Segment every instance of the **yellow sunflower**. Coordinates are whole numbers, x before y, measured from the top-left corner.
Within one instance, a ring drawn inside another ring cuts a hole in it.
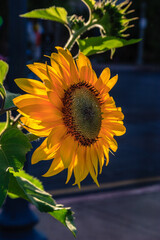
[[[31,161],[34,164],[42,160],[49,160],[53,159],[52,163],[48,171],[43,176],[48,177],[57,174],[65,169],[69,169],[66,184],[70,179],[73,172],[75,177],[75,182],[80,188],[80,182],[86,178],[89,173],[96,184],[99,185],[97,178],[98,172],[101,173],[103,165],[107,165],[109,161],[109,150],[117,151],[117,143],[113,135],[119,136],[124,134],[126,130],[122,121],[124,117],[121,108],[117,108],[113,99],[109,94],[109,92],[117,82],[118,76],[110,77],[110,68],[105,68],[98,79],[88,58],[81,53],[75,63],[70,52],[60,47],[57,47],[58,53],[52,53],[50,58],[51,60],[51,66],[40,63],[28,64],[28,68],[39,77],[41,81],[25,78],[16,79],[15,81],[18,86],[28,94],[22,95],[14,99],[14,103],[18,108],[18,112],[22,114],[21,121],[24,127],[30,132],[40,137],[46,137],[42,144],[34,151]]]

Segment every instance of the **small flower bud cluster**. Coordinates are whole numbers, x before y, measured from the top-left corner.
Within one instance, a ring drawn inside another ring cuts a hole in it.
[[[75,31],[76,31],[82,27],[83,27],[85,22],[83,17],[81,16],[74,15],[70,17],[69,20],[69,24],[71,29]]]

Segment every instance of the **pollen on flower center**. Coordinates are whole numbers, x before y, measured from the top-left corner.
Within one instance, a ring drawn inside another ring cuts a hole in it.
[[[71,86],[65,93],[63,100],[63,106],[62,110],[63,114],[63,119],[64,123],[67,128],[68,134],[71,134],[80,144],[84,146],[88,146],[97,141],[99,132],[101,128],[102,115],[101,110],[101,104],[102,104],[99,97],[99,92],[91,85],[85,82],[79,82],[81,83],[71,85]]]

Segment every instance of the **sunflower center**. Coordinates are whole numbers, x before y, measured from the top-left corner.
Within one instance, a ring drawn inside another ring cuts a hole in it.
[[[77,84],[73,84],[65,93],[63,100],[63,110],[62,108],[63,115],[63,119],[64,123],[66,126],[68,131],[81,145],[88,146],[95,142],[98,138],[98,135],[101,128],[102,115],[101,110],[101,102],[99,98],[99,93],[93,86],[88,84],[84,82],[81,82]]]

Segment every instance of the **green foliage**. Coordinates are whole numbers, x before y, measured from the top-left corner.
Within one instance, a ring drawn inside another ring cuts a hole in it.
[[[16,171],[17,171],[23,167],[25,160],[25,156],[26,154],[31,148],[32,147],[28,139],[19,129],[15,128],[8,128],[8,129],[4,131],[0,138],[0,150],[7,162],[8,163],[7,168],[11,167]],[[0,161],[2,162],[1,158]]]
[[[65,208],[61,205],[56,204],[56,203],[53,199],[50,194],[45,191],[44,190],[42,185],[39,181],[39,180],[34,178],[23,171],[15,172],[12,170],[10,170],[10,176],[9,187],[8,192],[15,195],[16,196],[23,198],[27,200],[36,206],[39,211],[43,212],[47,212],[62,223],[70,230],[71,230],[74,235],[76,234],[76,229],[73,223],[73,214],[70,208]]]
[[[37,136],[31,133],[27,133],[26,135],[29,141],[32,142],[40,138],[38,137],[40,136]]]
[[[9,175],[8,168],[9,164],[4,152],[3,151],[3,150],[0,145],[0,207],[1,207],[6,197],[7,191],[9,180]]]
[[[78,40],[80,51],[84,53],[84,54],[89,56],[90,55],[98,53],[100,53],[116,48],[124,47],[125,46],[136,43],[140,41],[140,39],[135,39],[127,40],[119,38],[111,37],[103,37],[103,38],[99,36],[100,37],[92,37],[85,39],[80,39]]]
[[[73,212],[69,209],[71,208],[63,208],[62,204],[61,206],[58,206],[61,208],[53,212],[48,213],[63,224],[72,232],[75,237],[76,237],[76,228],[74,222]]]
[[[4,98],[6,94],[5,89],[1,83],[0,84],[0,93],[2,96]]]
[[[4,87],[3,88],[3,83],[6,77],[9,67],[7,63],[1,60],[0,61],[0,93],[4,99],[6,93]]]
[[[6,124],[6,122],[0,122],[0,135],[2,133],[5,128]]]
[[[67,20],[67,12],[64,8],[60,7],[58,7],[52,6],[52,7],[44,9],[37,9],[24,14],[20,15],[22,17],[33,18],[37,18],[41,19],[54,21],[59,22],[63,24],[67,24],[68,23]]]
[[[20,95],[21,94],[10,93],[12,92],[6,91],[6,94],[4,108],[7,109],[14,108],[15,106],[13,102],[13,99]]]
[[[8,169],[12,167],[16,171],[23,167],[24,162],[26,153],[30,150],[31,146],[27,138],[20,130],[12,128],[10,128],[3,132],[0,138],[0,206],[2,205],[5,199],[7,191],[9,179]]]
[[[3,82],[5,79],[8,72],[9,67],[7,63],[1,60],[0,61],[0,83],[3,84]]]

